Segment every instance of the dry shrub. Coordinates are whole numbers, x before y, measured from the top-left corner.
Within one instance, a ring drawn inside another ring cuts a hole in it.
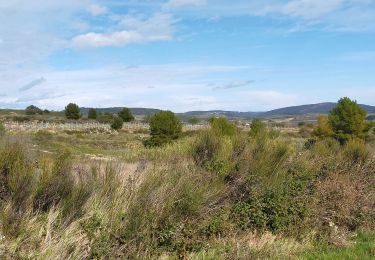
[[[370,157],[370,153],[368,150],[364,141],[357,139],[353,139],[349,141],[348,141],[345,146],[343,152],[344,158],[349,161],[355,163],[364,163]]]
[[[53,165],[51,170],[47,168],[50,165],[44,165],[44,168],[40,176],[38,185],[35,196],[34,203],[34,209],[37,210],[48,211],[51,207],[55,206],[62,200],[71,194],[74,188],[75,181],[73,177],[70,173],[71,169],[71,164],[69,160],[70,153],[66,152],[61,155],[57,159],[56,163]]]
[[[204,166],[214,158],[218,151],[221,147],[221,139],[212,134],[214,133],[208,131],[204,131],[199,137],[193,152],[193,156],[195,160],[195,162],[199,165]]]
[[[328,174],[327,178],[317,185],[318,206],[318,217],[323,232],[326,231],[334,235],[348,231],[354,231],[364,227],[373,226],[375,215],[375,191],[373,188],[375,183],[374,172],[371,173],[374,169],[373,165],[368,165],[363,168],[354,168],[338,169]]]

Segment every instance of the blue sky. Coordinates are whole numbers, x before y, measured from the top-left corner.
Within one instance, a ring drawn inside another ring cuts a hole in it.
[[[330,101],[335,101],[344,95],[370,105],[375,105],[375,0],[369,0],[143,0],[68,0],[62,1],[40,0],[0,0],[0,108],[23,108],[31,104],[50,109],[63,109],[68,102],[76,102],[79,106],[103,107],[114,106],[149,107],[182,111],[219,109],[245,111],[261,111],[292,105]]]

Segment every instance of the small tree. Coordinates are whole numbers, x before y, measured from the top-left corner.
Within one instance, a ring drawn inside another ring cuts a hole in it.
[[[130,109],[126,108],[123,108],[118,114],[118,116],[122,118],[124,122],[130,122],[134,120],[134,117],[131,112]]]
[[[65,115],[67,119],[72,119],[76,120],[80,118],[81,117],[80,110],[79,106],[73,103],[69,103],[65,108]]]
[[[114,130],[118,130],[122,129],[123,125],[123,121],[121,117],[115,117],[112,122],[111,127]]]
[[[31,106],[28,106],[25,110],[26,115],[30,115],[41,114],[39,115],[43,114],[43,110],[42,110],[39,108],[33,105],[29,105]]]
[[[97,119],[97,110],[93,108],[90,108],[88,112],[88,119],[95,119],[93,120]]]
[[[150,117],[149,121],[151,133],[151,138],[144,143],[148,146],[160,146],[179,138],[182,132],[182,125],[180,120],[176,116],[173,112],[169,111],[161,111]]]
[[[333,130],[335,138],[341,142],[345,142],[350,139],[355,138],[362,138],[366,136],[368,130],[368,126],[365,121],[367,114],[367,112],[357,104],[357,102],[346,97],[340,99],[336,107],[330,112],[329,117],[329,122]]]

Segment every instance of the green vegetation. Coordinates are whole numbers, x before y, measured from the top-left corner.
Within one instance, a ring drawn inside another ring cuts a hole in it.
[[[233,136],[236,132],[236,126],[223,117],[213,117],[209,119],[209,122],[212,129],[215,134],[220,135]]]
[[[119,117],[115,117],[112,122],[111,124],[111,128],[114,130],[118,130],[122,129],[123,125],[123,123],[124,123],[122,118],[118,116]]]
[[[361,139],[363,140],[368,137],[369,131],[373,124],[366,122],[367,112],[362,108],[358,105],[356,101],[353,101],[348,98],[343,98],[338,101],[337,107],[333,108],[328,116],[323,115],[318,117],[318,122],[313,131],[312,135],[319,138],[333,137],[337,140],[342,144],[343,144],[353,139]]]
[[[97,117],[97,121],[100,123],[112,124],[111,123],[113,122],[114,118],[113,114],[108,112],[104,112],[106,113],[99,113]]]
[[[150,119],[151,133],[133,130],[95,132],[94,130],[65,130],[60,132],[12,133],[5,136],[0,142],[0,257],[6,259],[263,259],[373,259],[375,255],[375,198],[374,139],[351,138],[343,144],[331,136],[309,139],[278,132],[257,120],[253,121],[250,131],[239,129],[225,118],[210,119],[211,128],[182,133],[180,121],[170,112],[160,112]],[[160,146],[145,148],[143,141],[160,137],[169,141]]]
[[[25,110],[25,114],[28,115],[33,115],[38,114],[42,115],[43,114],[43,110],[33,105],[28,106]]]
[[[266,125],[259,119],[254,119],[251,124],[250,127],[250,133],[249,131],[250,136],[255,137],[259,136],[260,134],[265,133]]]
[[[123,108],[118,114],[119,117],[122,118],[123,122],[130,122],[134,120],[134,117],[131,112],[128,108]]]
[[[0,123],[0,137],[3,137],[5,135],[6,131],[4,124],[1,122]]]
[[[322,115],[318,117],[318,121],[317,124],[312,133],[312,135],[320,138],[331,137],[333,137],[334,133],[332,128],[330,124],[328,116],[327,116]]]
[[[348,98],[343,98],[339,100],[337,105],[330,113],[329,118],[329,122],[334,132],[334,137],[343,142],[353,138],[364,138],[368,131],[368,127],[365,121],[367,114],[365,110],[358,105],[356,101],[353,101]]]
[[[69,119],[78,120],[81,116],[79,106],[73,103],[69,103],[65,108],[65,115],[67,119]]]
[[[171,142],[172,141],[177,139],[181,136],[182,130],[182,125],[180,121],[173,112],[169,111],[160,111],[149,118],[149,121],[151,133],[151,138],[145,142],[146,146],[161,146]]]
[[[97,119],[98,115],[97,110],[93,108],[90,108],[88,112],[88,119],[93,119],[93,120]]]
[[[303,259],[309,259],[313,260],[318,259],[358,259],[369,260],[375,258],[375,235],[374,231],[360,231],[353,241],[354,243],[349,246],[345,248],[338,248],[328,244],[320,245],[316,248],[305,253],[299,258]]]

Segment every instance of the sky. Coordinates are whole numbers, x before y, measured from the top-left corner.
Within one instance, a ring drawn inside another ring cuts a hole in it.
[[[334,102],[345,95],[364,104],[375,105],[375,0],[159,0],[0,0],[0,108],[23,108],[32,104],[44,109],[61,110],[71,101],[83,107],[106,107],[119,106],[167,109],[177,112],[218,109],[240,111],[263,111],[288,106],[324,102]]]

